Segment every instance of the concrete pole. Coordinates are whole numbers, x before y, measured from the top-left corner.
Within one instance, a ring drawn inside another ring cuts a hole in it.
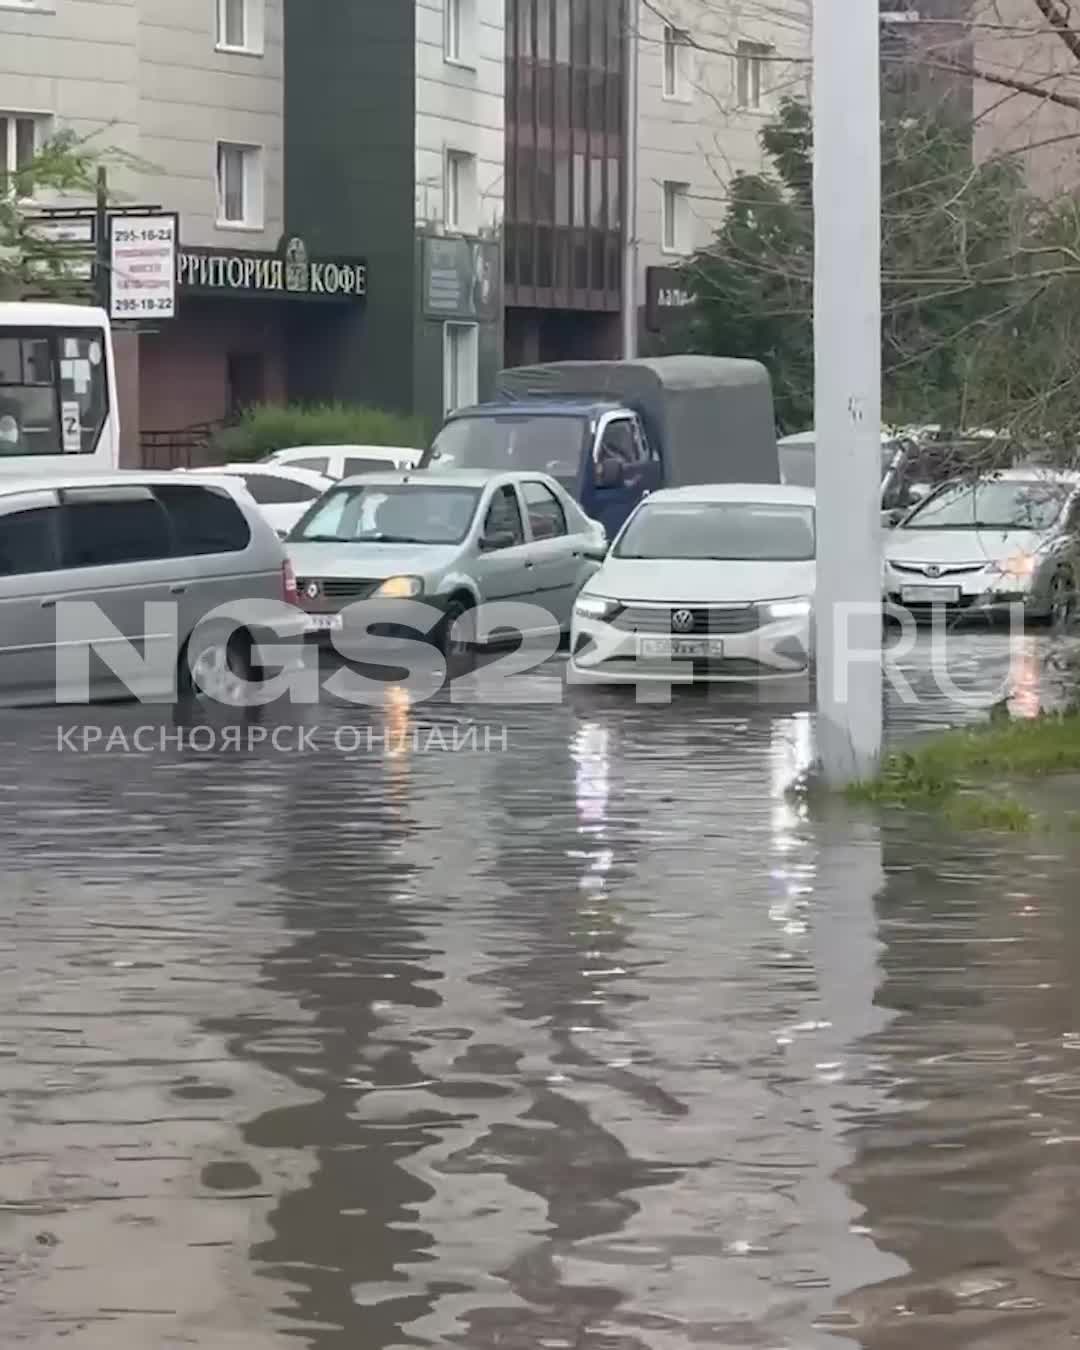
[[[638,355],[638,218],[640,33],[640,0],[626,0],[624,8],[626,27],[624,42],[626,85],[624,104],[625,116],[625,138],[623,200],[623,262],[621,332],[623,360],[632,360]]]
[[[879,761],[882,731],[880,459],[880,391],[880,99],[878,6],[869,0],[813,0],[813,83],[815,259],[815,408],[818,545],[816,590],[818,746],[825,781],[836,788],[874,776]]]

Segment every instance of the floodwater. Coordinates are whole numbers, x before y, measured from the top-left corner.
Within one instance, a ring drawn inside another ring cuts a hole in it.
[[[0,1342],[9,1347],[384,1350],[418,1346],[598,1350],[1071,1345],[1080,1337],[1080,838],[957,837],[930,823],[833,810],[811,821],[785,793],[814,753],[811,719],[803,710],[684,693],[662,708],[575,690],[562,701],[481,709],[445,703],[415,708],[393,691],[372,715],[341,707],[307,711],[319,749],[128,750],[147,709],[98,710],[95,723],[118,734],[115,749],[58,750],[57,730],[88,719],[54,711],[6,713],[0,726]],[[958,646],[950,694],[933,691],[923,650],[904,665],[921,703],[890,697],[897,730],[969,716],[954,700],[1013,666],[1013,708],[1031,710],[1052,684],[1039,643],[977,633]],[[534,693],[558,691],[557,666],[534,678]]]

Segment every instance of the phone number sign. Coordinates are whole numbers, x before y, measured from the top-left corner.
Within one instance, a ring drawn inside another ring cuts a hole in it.
[[[178,219],[177,215],[114,215],[109,219],[110,317],[117,320],[175,318],[178,239]]]

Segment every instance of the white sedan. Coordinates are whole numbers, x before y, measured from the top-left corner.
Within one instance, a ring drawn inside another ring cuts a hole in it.
[[[264,457],[261,463],[307,469],[337,480],[366,473],[410,469],[418,466],[423,455],[423,450],[407,447],[351,445],[325,445],[321,446],[299,446],[280,449]]]
[[[282,537],[291,530],[315,501],[334,485],[331,479],[314,472],[285,465],[254,463],[230,463],[200,471],[202,476],[209,474],[241,479],[263,515]]]
[[[644,499],[625,523],[601,568],[590,579],[575,602],[571,636],[571,678],[578,682],[627,682],[749,681],[806,676],[812,660],[812,607],[815,584],[815,510],[813,489],[790,486],[744,484],[688,487],[660,491]]]

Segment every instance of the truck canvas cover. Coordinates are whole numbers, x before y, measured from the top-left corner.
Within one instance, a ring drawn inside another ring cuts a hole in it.
[[[623,403],[637,411],[665,460],[667,486],[728,482],[780,482],[780,476],[770,378],[764,366],[752,360],[684,355],[613,362],[562,362],[508,369],[498,375],[497,392],[501,400],[520,402],[535,398],[552,399],[582,398]]]

